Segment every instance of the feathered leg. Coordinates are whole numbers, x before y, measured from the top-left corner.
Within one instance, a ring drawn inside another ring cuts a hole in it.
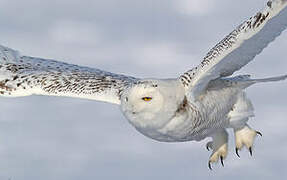
[[[207,143],[207,145],[206,146],[208,150],[210,149],[214,150],[213,151],[210,157],[208,165],[210,169],[212,169],[211,164],[214,163],[218,162],[219,158],[223,167],[224,165],[223,161],[226,157],[228,152],[228,134],[226,130],[225,129],[221,129],[215,132],[212,136],[212,140],[214,141]]]
[[[240,157],[239,153],[238,151],[242,149],[245,146],[249,151],[252,157],[253,151],[252,152],[254,141],[257,135],[263,136],[262,135],[259,131],[256,131],[251,128],[246,124],[244,124],[246,125],[240,128],[234,128],[235,138],[235,140],[236,148],[235,148],[237,156]]]

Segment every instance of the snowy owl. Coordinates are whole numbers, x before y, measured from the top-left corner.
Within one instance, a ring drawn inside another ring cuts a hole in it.
[[[256,83],[284,80],[287,75],[262,79],[253,79],[248,75],[230,76],[248,63],[287,28],[287,0],[269,0],[265,8],[241,24],[214,47],[208,53],[200,64],[194,68],[173,79],[141,79],[128,76],[115,74],[97,69],[79,66],[52,60],[23,56],[16,51],[0,45],[0,95],[4,97],[15,97],[33,95],[65,96],[83,98],[118,104],[131,125],[144,135],[157,141],[168,142],[200,141],[208,137],[212,139],[206,146],[207,150],[212,150],[208,163],[209,168],[212,168],[212,164],[218,162],[222,163],[227,156],[228,150],[228,137],[227,128],[233,129],[235,134],[235,152],[239,157],[239,150],[246,147],[252,156],[252,151],[254,140],[261,133],[250,127],[247,123],[249,118],[253,116],[253,106],[244,91],[248,87]]]

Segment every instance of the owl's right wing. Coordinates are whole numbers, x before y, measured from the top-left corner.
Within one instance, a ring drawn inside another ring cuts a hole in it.
[[[17,51],[0,45],[0,96],[17,97],[15,96],[42,95],[61,96],[65,96],[89,99],[113,103],[116,104],[120,104],[120,97],[123,90],[133,84],[137,79],[133,77],[111,73],[97,69],[79,66],[65,63],[53,60],[44,59],[25,56],[21,56]]]
[[[202,93],[204,93],[209,83],[210,82],[218,78],[230,76],[236,71],[240,69],[254,59],[254,57],[260,53],[263,49],[284,31],[287,27],[287,0],[269,0],[265,8],[257,13],[257,14],[241,24],[214,47],[211,49],[200,64],[191,70],[184,73],[180,78],[186,90],[188,98],[193,101],[198,99]]]

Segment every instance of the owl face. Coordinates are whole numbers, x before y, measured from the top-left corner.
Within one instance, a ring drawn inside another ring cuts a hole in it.
[[[149,130],[162,128],[174,117],[176,112],[184,97],[184,90],[181,84],[176,80],[144,80],[140,81],[130,88],[123,92],[121,99],[121,108],[124,114],[131,124],[138,129],[147,129]]]

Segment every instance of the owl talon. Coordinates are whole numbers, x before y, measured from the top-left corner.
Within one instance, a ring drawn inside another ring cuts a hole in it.
[[[210,170],[214,170],[212,168],[211,161],[209,161],[208,163],[208,167]]]
[[[262,133],[258,131],[256,131],[256,134],[262,137]]]
[[[235,151],[237,156],[240,157],[239,152],[243,147],[246,147],[248,149],[250,156],[253,156],[253,151],[252,146],[253,148],[254,141],[257,135],[262,136],[262,133],[258,131],[256,131],[252,129],[247,125],[246,125],[242,128],[238,129],[234,129],[235,133],[236,147]]]
[[[223,167],[224,167],[224,163],[223,156],[220,156],[220,160]]]
[[[236,147],[235,150],[236,154],[240,159],[239,151],[240,150]]]
[[[206,146],[207,151],[209,151],[213,149],[213,144],[212,143],[214,142],[211,141],[207,143]]]
[[[226,158],[228,151],[228,143],[227,145],[228,140],[228,136],[227,132],[223,129],[224,130],[220,130],[217,132],[212,136],[213,140],[212,142],[208,142],[206,146],[208,149],[212,149],[213,151],[210,157],[208,164],[209,169],[212,170],[212,163],[217,163],[219,160],[224,168],[224,159]]]
[[[251,157],[253,154],[252,147],[249,147],[249,152]]]

